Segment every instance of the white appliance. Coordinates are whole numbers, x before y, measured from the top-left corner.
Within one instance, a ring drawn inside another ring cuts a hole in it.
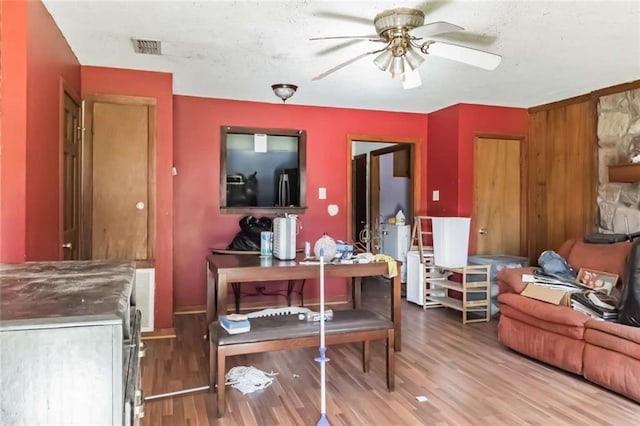
[[[397,225],[383,224],[381,227],[381,253],[388,255],[402,262],[400,273],[401,277],[401,282],[407,282],[407,267],[406,263],[407,257],[407,253],[410,247],[410,238],[411,230],[409,225]]]
[[[296,256],[296,244],[297,222],[297,216],[293,215],[289,215],[283,218],[280,217],[273,220],[273,256],[281,260],[293,260]]]
[[[140,269],[136,269],[135,280],[135,291],[134,296],[136,304],[141,312],[141,331],[146,332],[150,332],[154,330],[154,322],[155,278],[155,268],[142,268]]]
[[[410,251],[407,255],[407,276],[406,297],[407,301],[423,306],[424,300],[424,287],[423,283],[424,279],[424,269],[420,263],[420,255],[418,251]]]
[[[425,279],[434,278],[440,278],[442,275],[435,270],[433,266],[423,266],[420,262],[420,251],[409,251],[407,254],[407,272],[406,295],[407,301],[427,308],[443,306],[441,304],[432,301],[424,302]],[[446,289],[430,283],[431,295],[436,296],[446,296]],[[433,263],[433,252],[425,254],[425,262]]]

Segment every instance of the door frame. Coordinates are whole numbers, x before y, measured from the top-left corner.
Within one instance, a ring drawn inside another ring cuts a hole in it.
[[[518,140],[520,145],[520,162],[519,166],[520,170],[520,255],[529,257],[528,248],[528,238],[529,230],[527,213],[529,201],[528,193],[529,183],[528,150],[527,140],[526,136],[520,135],[485,133],[474,133],[473,146],[473,164],[476,164],[476,146],[478,139],[497,139]],[[476,202],[475,185],[475,180],[472,182],[473,188],[472,210],[473,210],[471,230],[475,230],[475,224],[477,223],[475,206]]]
[[[64,182],[65,178],[64,173],[65,116],[65,96],[69,96],[79,108],[79,121],[80,125],[78,142],[79,144],[79,156],[78,171],[79,175],[78,200],[77,212],[78,216],[78,245],[77,249],[78,258],[82,260],[83,236],[82,228],[83,220],[83,209],[84,195],[82,190],[83,158],[84,153],[83,140],[84,129],[82,125],[84,117],[81,98],[75,90],[61,77],[59,81],[59,138],[58,179],[59,184],[58,211],[59,209],[58,241],[59,259],[64,259],[64,250],[63,246],[64,240]]]
[[[155,259],[156,223],[156,129],[157,98],[119,95],[91,94],[85,97],[84,102],[85,106],[84,123],[85,129],[83,141],[82,171],[82,224],[81,231],[83,243],[80,255],[82,259],[92,259],[92,185],[93,175],[92,171],[93,145],[93,109],[94,103],[108,103],[124,105],[143,105],[148,107],[148,192],[149,196],[148,203],[148,237],[147,260]]]
[[[354,167],[359,160],[364,160],[365,188],[367,185],[367,173],[368,169],[367,162],[368,154],[359,154],[352,157],[351,160],[352,171],[351,175],[352,179],[352,189],[356,180],[356,172]],[[352,225],[353,235],[346,236],[349,238],[353,238],[356,242],[358,239],[358,234],[355,233],[359,228],[357,221],[356,223],[357,205],[357,198],[355,193],[352,199],[352,213],[353,211]],[[365,223],[368,215],[368,199],[365,192],[364,197]]]
[[[412,190],[411,202],[413,211],[411,215],[416,216],[421,205],[421,139],[416,137],[401,137],[381,136],[357,134],[349,134],[347,137],[346,151],[347,155],[346,185],[347,189],[346,211],[347,221],[347,231],[346,235],[351,236],[353,233],[353,211],[352,164],[352,146],[353,142],[371,142],[401,144],[411,144],[410,155]]]

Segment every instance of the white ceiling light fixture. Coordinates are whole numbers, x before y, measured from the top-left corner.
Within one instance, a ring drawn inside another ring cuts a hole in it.
[[[401,76],[402,86],[405,90],[416,88],[422,85],[420,74],[417,70],[411,69],[413,70],[408,70]]]
[[[288,84],[278,83],[280,84],[275,84],[271,86],[272,89],[275,95],[281,99],[285,103],[287,99],[293,96],[297,90],[298,86],[292,84]]]

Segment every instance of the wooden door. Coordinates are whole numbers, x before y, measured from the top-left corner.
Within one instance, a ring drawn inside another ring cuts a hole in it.
[[[505,254],[518,255],[522,254],[521,238],[521,141],[517,139],[501,139],[476,137],[474,144],[474,206],[473,227],[471,231],[476,233],[477,238],[476,253],[481,254]]]
[[[150,154],[149,105],[94,102],[92,109],[92,192],[91,224],[92,259],[147,259],[151,257],[149,236],[151,203],[149,175]]]
[[[353,231],[354,229],[353,241],[360,241],[360,234],[364,228],[368,225],[367,218],[367,154],[361,154],[356,156],[352,160],[353,180],[352,184],[353,192],[353,222]]]
[[[62,162],[62,229],[62,259],[67,260],[79,259],[80,213],[80,200],[81,184],[80,180],[81,156],[81,144],[80,107],[65,91],[63,103]]]

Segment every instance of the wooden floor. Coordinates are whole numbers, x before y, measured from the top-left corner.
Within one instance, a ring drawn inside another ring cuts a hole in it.
[[[640,405],[576,376],[527,358],[503,347],[496,339],[496,321],[462,326],[459,312],[446,309],[424,309],[402,300],[403,350],[396,354],[396,392],[390,393],[386,391],[383,346],[379,341],[372,344],[371,372],[365,375],[360,368],[360,348],[357,344],[330,346],[326,355],[332,360],[327,365],[327,413],[331,425],[640,425]],[[317,349],[302,349],[230,358],[230,368],[236,365],[253,366],[262,370],[278,372],[277,379],[265,390],[245,395],[233,388],[227,389],[227,412],[223,420],[215,417],[215,394],[204,392],[147,400],[142,425],[315,425],[319,417],[319,366],[313,359],[318,354]],[[177,339],[147,340],[147,355],[143,362],[143,389],[147,396],[208,385],[208,346],[202,337],[205,326],[204,314],[176,316]],[[364,287],[363,298],[365,307],[384,313],[388,312],[386,281]],[[427,397],[427,402],[418,402],[417,396]]]

